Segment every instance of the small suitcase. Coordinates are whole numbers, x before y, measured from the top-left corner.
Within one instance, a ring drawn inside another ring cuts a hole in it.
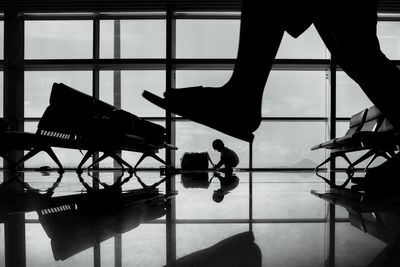
[[[181,160],[181,168],[184,170],[207,170],[209,166],[208,164],[209,162],[209,157],[208,152],[185,152],[182,157]]]

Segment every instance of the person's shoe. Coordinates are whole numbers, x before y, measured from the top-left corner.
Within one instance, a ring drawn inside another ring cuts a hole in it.
[[[259,127],[261,120],[261,115],[256,112],[249,110],[254,107],[240,106],[240,101],[228,96],[221,90],[214,88],[193,87],[191,88],[177,89],[171,90],[164,94],[165,98],[162,98],[147,91],[143,91],[143,97],[152,103],[158,106],[182,117],[204,125],[219,131],[223,133],[248,142],[252,142],[254,138],[253,132]]]

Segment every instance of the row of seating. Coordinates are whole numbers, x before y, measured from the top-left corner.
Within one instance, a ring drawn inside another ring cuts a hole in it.
[[[46,152],[58,166],[61,172],[64,168],[52,149],[56,147],[83,150],[87,151],[80,162],[77,168],[79,172],[89,158],[100,152],[104,153],[96,161],[90,164],[88,168],[108,157],[114,158],[122,168],[127,167],[130,172],[134,171],[144,158],[151,156],[163,164],[167,163],[156,155],[160,149],[178,149],[166,142],[166,132],[164,127],[138,117],[126,111],[122,110],[61,83],[54,83],[52,89],[50,97],[50,104],[45,111],[39,122],[36,133],[10,131],[4,128],[0,133],[0,155],[8,161],[7,152],[14,150],[25,150],[29,152],[15,163],[18,166],[38,153],[42,151]],[[143,153],[134,167],[122,159],[117,153],[123,150]]]
[[[353,176],[355,167],[356,166],[369,158],[371,158],[366,167],[367,169],[377,157],[383,157],[388,159],[394,156],[399,149],[400,142],[399,133],[395,131],[392,125],[374,105],[353,115],[350,120],[349,128],[344,136],[332,139],[312,147],[311,150],[324,149],[330,149],[330,156],[316,167],[316,172],[318,173],[323,165],[332,160],[338,157],[342,157],[348,164],[346,171],[348,175],[348,178],[342,186],[342,187],[346,186]],[[352,162],[346,154],[354,151],[366,151],[361,157]],[[327,179],[323,179],[326,181],[329,183]],[[331,184],[332,186],[336,186],[335,184]]]

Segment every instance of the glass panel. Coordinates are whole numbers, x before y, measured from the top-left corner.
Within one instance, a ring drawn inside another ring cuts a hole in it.
[[[166,228],[165,224],[141,224],[140,226],[136,224],[132,224],[131,226],[133,230],[123,233],[122,238],[122,266],[164,266],[166,263]]]
[[[0,21],[0,59],[4,59],[4,21]]]
[[[142,97],[142,91],[147,90],[162,97],[165,87],[165,71],[121,71],[121,81],[121,108],[140,117],[146,116],[147,117],[165,117],[165,110],[159,108]],[[118,100],[113,98],[114,92],[114,84],[119,77],[113,75],[118,73],[118,71],[100,71],[100,99],[101,99],[111,104]]]
[[[165,48],[166,41],[165,20],[122,20],[120,23],[120,49],[119,53],[121,58],[165,58],[166,46]],[[113,51],[118,47],[115,47],[115,35],[114,33],[116,24],[114,20],[105,20],[100,22],[100,58],[115,58],[115,53],[119,50]]]
[[[257,172],[253,173],[253,213],[254,219],[308,219],[312,218],[317,219],[324,219],[326,216],[326,202],[310,194],[310,190],[315,190],[319,192],[323,192],[329,188],[326,183],[311,171],[305,172],[288,173],[282,172]]]
[[[294,38],[285,32],[284,36],[277,54],[276,58],[282,58],[305,59],[329,59],[330,55],[318,33],[313,25],[298,38]]]
[[[367,266],[372,263],[372,262],[387,245],[380,240],[363,232],[359,229],[352,226],[348,223],[336,223],[335,236],[335,266],[349,266],[351,262],[351,266]],[[381,260],[377,262],[382,262]]]
[[[327,111],[326,102],[329,88],[329,84],[326,78],[326,71],[272,71],[267,82],[263,97],[262,116],[278,116],[301,117],[323,117],[327,116]]]
[[[303,224],[293,223],[287,224],[253,224],[255,240],[261,251],[263,266],[289,267],[310,266],[325,266],[325,234],[326,232],[324,223]]]
[[[93,44],[93,21],[75,20],[62,21],[54,20],[49,21],[25,21],[25,59],[83,59],[92,58]]]
[[[210,172],[198,173],[184,173],[176,176],[176,189],[179,193],[176,197],[176,215],[177,219],[247,219],[249,216],[249,173],[236,172],[229,182],[223,174],[219,177]]]
[[[180,70],[176,72],[176,88],[180,88],[197,86],[214,87],[219,87],[224,85],[230,79],[232,71],[218,70],[194,70],[196,71],[188,70]]]
[[[212,161],[216,164],[219,160],[220,154],[212,148],[212,142],[217,138],[222,140],[226,146],[236,152],[239,156],[240,162],[237,168],[248,168],[249,164],[249,145],[248,143],[226,135],[205,126],[192,122],[187,121],[183,122],[176,122],[176,146],[179,148],[176,152],[176,161],[178,166],[180,166],[180,160],[185,152],[208,152]],[[211,165],[209,165],[210,169]]]
[[[365,94],[357,83],[350,78],[347,74],[339,70],[337,73],[337,117],[350,117],[356,113],[360,111],[373,105],[372,103]]]
[[[400,22],[396,21],[397,22],[391,21],[392,22],[383,21],[379,21],[377,27],[377,33],[379,40],[381,49],[388,58],[394,60],[400,60]]]
[[[253,147],[253,167],[258,168],[268,168],[272,167],[279,168],[314,168],[325,159],[325,151],[321,150],[312,151],[309,149],[313,146],[323,142],[326,138],[327,132],[326,123],[320,122],[295,121],[293,122],[262,122],[260,127],[255,133],[255,139]]]
[[[238,45],[240,22],[239,20],[186,20],[180,19],[176,21],[176,27],[177,31],[176,36],[176,58],[236,58]]]
[[[54,243],[52,247],[50,238],[48,237],[41,224],[26,224],[26,267],[37,266],[53,266],[55,262],[55,259],[53,255],[54,251]],[[93,266],[93,248],[89,248],[68,258],[62,261],[62,266]],[[57,232],[57,228],[49,230],[54,234],[61,234],[63,233]]]
[[[329,87],[326,78],[326,73],[322,71],[272,71],[269,76],[263,96],[262,116],[269,116],[314,117],[325,117],[327,112],[326,101]],[[183,70],[176,72],[176,87],[179,88],[197,86],[219,87],[224,85],[230,78],[232,71],[212,70],[199,70],[195,71]]]
[[[92,71],[25,71],[25,99],[24,101],[25,117],[41,117],[47,106],[49,105],[50,93],[54,82],[63,83],[77,90],[79,90],[87,94],[92,95]],[[73,107],[73,103],[71,103],[71,108]]]

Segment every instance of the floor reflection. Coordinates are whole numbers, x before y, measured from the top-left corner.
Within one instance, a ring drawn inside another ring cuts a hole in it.
[[[29,266],[251,266],[399,266],[400,244],[400,198],[394,196],[366,201],[362,194],[343,190],[331,190],[315,176],[298,172],[261,172],[251,173],[238,171],[230,176],[215,172],[185,172],[178,174],[162,173],[155,171],[144,171],[130,174],[117,171],[66,172],[62,174],[43,171],[20,172],[0,185],[0,238],[5,241],[0,243],[0,266],[12,267]],[[169,187],[177,191],[168,191]],[[4,173],[9,178],[11,173]]]
[[[321,198],[332,204],[343,207],[348,211],[349,221],[350,225],[382,241],[386,244],[385,248],[374,258],[368,266],[400,266],[400,196],[391,194],[390,196],[375,198],[366,198],[364,193],[356,192],[346,189],[333,189],[323,193],[312,191],[312,194]]]

